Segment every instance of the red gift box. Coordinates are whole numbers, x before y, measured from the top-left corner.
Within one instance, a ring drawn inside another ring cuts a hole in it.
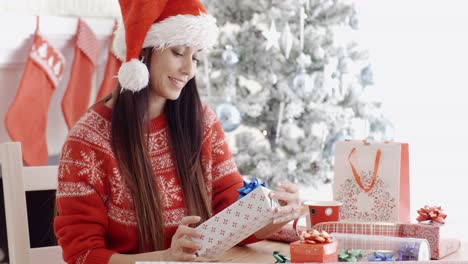
[[[300,241],[297,241],[290,244],[291,262],[295,263],[298,262],[337,262],[338,258],[337,257],[337,243],[336,241],[328,243],[321,243],[311,244]]]

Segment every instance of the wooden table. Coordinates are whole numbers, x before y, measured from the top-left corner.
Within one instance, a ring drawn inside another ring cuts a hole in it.
[[[219,262],[242,263],[274,263],[275,261],[274,257],[272,256],[272,252],[276,250],[280,252],[281,254],[290,257],[289,248],[289,244],[280,242],[268,241],[262,241],[257,243],[256,243],[245,246],[237,246],[231,249],[224,255],[217,260]],[[460,250],[442,259],[442,260],[453,261],[459,261],[463,260],[468,262],[468,241],[462,241],[462,245]]]

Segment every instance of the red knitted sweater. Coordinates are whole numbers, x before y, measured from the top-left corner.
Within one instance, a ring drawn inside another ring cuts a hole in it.
[[[138,253],[136,216],[133,206],[132,196],[125,184],[111,148],[110,133],[111,110],[103,104],[98,104],[92,109],[72,128],[64,145],[60,156],[57,195],[57,208],[59,213],[54,222],[55,233],[63,250],[63,257],[67,263],[107,263],[111,255],[117,252],[131,254]],[[230,152],[221,126],[215,115],[209,108],[205,106],[204,136],[202,150],[203,173],[205,178],[209,196],[212,200],[213,214],[217,213],[235,201],[238,195],[236,191],[243,183]],[[165,114],[150,121],[149,151],[156,178],[162,204],[166,235],[164,238],[166,247],[170,247],[170,241],[182,217],[186,216],[182,191],[176,173],[173,160],[168,143]],[[254,242],[253,236],[244,242]]]

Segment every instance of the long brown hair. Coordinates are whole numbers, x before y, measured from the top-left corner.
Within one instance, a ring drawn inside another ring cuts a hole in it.
[[[150,85],[136,93],[126,90],[122,90],[120,84],[114,94],[115,101],[113,106],[111,131],[112,139],[112,147],[126,183],[133,196],[139,235],[139,251],[143,252],[164,249],[164,221],[162,213],[164,209],[161,203],[150,156],[148,151],[149,123]],[[178,178],[182,188],[186,208],[189,215],[199,215],[204,220],[209,218],[211,210],[211,202],[208,198],[206,186],[201,167],[201,147],[203,139],[203,109],[196,85],[195,77],[186,84],[177,100],[167,100],[164,109],[167,121],[168,138]],[[151,63],[151,49],[147,48],[142,50],[140,57],[145,63],[149,71]]]

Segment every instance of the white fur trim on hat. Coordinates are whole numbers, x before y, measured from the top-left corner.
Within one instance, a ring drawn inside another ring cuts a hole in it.
[[[129,90],[134,92],[138,92],[147,86],[149,81],[149,73],[146,65],[141,62],[137,59],[131,59],[131,60],[122,64],[119,70],[118,74],[118,78],[119,82],[122,87],[122,91],[125,90]]]
[[[213,47],[217,41],[218,31],[216,24],[216,20],[213,16],[203,13],[197,16],[191,15],[180,15],[169,17],[159,22],[152,25],[146,35],[142,48],[151,47],[161,48],[166,47],[170,47],[184,45],[200,49],[208,49]],[[119,26],[115,33],[113,45],[113,52],[116,57],[122,61],[125,61],[126,57],[125,30],[123,26]]]

